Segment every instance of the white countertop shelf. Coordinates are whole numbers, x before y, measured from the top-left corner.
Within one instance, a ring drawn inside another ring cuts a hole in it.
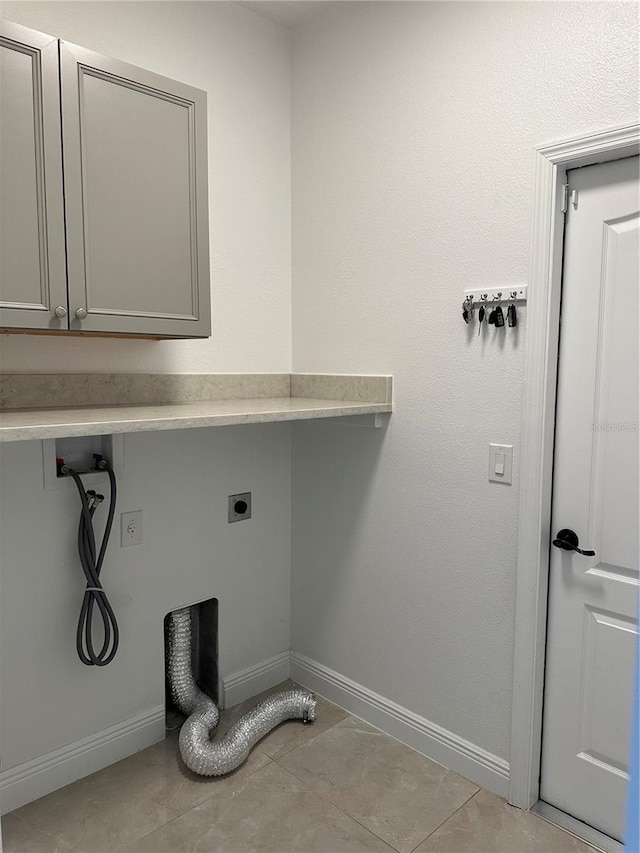
[[[335,419],[361,426],[381,427],[392,410],[392,380],[391,376],[330,374],[2,374],[0,378],[0,441],[17,441],[111,434],[317,419]]]
[[[259,373],[253,374],[132,374],[0,374],[0,441],[15,441],[175,429],[309,420],[323,418],[361,426],[382,427],[392,409],[392,378],[388,376],[304,373],[278,374]]]
[[[134,406],[113,406],[77,408],[7,410],[0,412],[0,441],[13,441],[93,435],[237,425],[369,415],[373,416],[391,412],[392,404],[288,397],[247,399],[216,400],[187,403]],[[379,425],[372,420],[371,425]]]

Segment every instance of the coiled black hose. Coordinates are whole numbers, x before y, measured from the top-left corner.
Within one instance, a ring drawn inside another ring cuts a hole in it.
[[[78,530],[78,549],[80,561],[87,581],[76,633],[76,645],[79,658],[87,666],[105,666],[113,660],[117,651],[119,642],[119,630],[116,617],[100,581],[100,574],[114,518],[116,499],[116,479],[113,471],[106,461],[101,460],[97,466],[108,473],[110,484],[109,508],[106,525],[99,552],[97,552],[95,534],[92,521],[95,511],[105,497],[92,491],[86,491],[78,472],[66,466],[62,467],[62,472],[72,477],[78,490],[82,506]],[[96,653],[93,644],[93,625],[94,609],[96,605],[102,618],[104,638],[102,648]]]

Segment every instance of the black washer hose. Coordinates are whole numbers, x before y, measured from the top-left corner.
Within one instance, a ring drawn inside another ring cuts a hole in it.
[[[81,661],[88,666],[105,666],[113,660],[117,651],[119,642],[119,629],[115,615],[100,581],[100,574],[114,518],[116,501],[116,479],[113,471],[105,460],[101,460],[97,466],[107,472],[110,482],[109,510],[103,539],[96,557],[96,543],[92,520],[95,511],[104,498],[92,491],[86,492],[79,473],[65,465],[61,471],[73,478],[79,493],[82,507],[78,530],[78,550],[80,560],[87,582],[77,627],[76,644],[78,655]],[[96,654],[93,644],[93,626],[94,606],[97,606],[102,618],[104,638],[101,650]]]

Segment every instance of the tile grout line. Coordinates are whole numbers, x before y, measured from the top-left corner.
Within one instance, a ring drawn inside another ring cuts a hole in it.
[[[395,853],[401,853],[397,849],[387,841],[379,836],[355,817],[347,812],[340,806],[332,801],[324,792],[316,790],[305,781],[300,779],[293,771],[281,765],[275,761],[283,772],[285,772],[298,782],[309,793],[319,797],[352,821],[357,824],[369,834],[380,841],[392,851]]]
[[[310,793],[315,794],[355,822],[368,832],[388,846],[388,842],[386,842],[361,823],[358,819],[351,815],[338,805],[331,800],[324,792],[317,791],[309,785],[307,781],[301,779],[290,769],[282,765],[279,759],[284,758],[298,749],[303,747],[312,740],[321,735],[332,730],[339,723],[335,723],[317,735],[278,757],[272,759],[283,771],[290,775]],[[349,719],[350,715],[344,719]],[[396,850],[392,846],[391,849]],[[343,720],[338,722],[345,722]]]
[[[290,774],[310,791],[317,794],[352,820],[360,825],[364,829],[391,849],[399,853],[398,848],[380,836],[371,829],[363,824],[358,818],[348,812],[339,805],[331,800],[323,791],[317,791],[309,786],[307,782],[296,775],[293,769],[282,766],[277,758],[271,759],[285,771]],[[408,853],[415,853],[415,850],[437,831],[459,811],[467,805],[480,791],[485,790],[479,785],[476,791],[462,803],[444,820],[413,847]],[[340,721],[319,734],[318,736],[330,731],[336,726],[351,718],[358,720],[361,718],[349,713],[349,716],[344,720]],[[304,747],[314,739],[313,738],[303,743],[281,756],[283,758],[290,755],[298,749]],[[384,736],[391,737],[385,733],[381,732]]]
[[[336,803],[324,792],[316,790],[310,786],[290,769],[281,765],[275,758],[274,762],[278,763],[282,770],[290,774],[308,790],[312,793],[316,794],[356,823],[396,853],[402,853],[393,844],[379,835],[364,824],[356,817],[348,812],[342,807]],[[450,820],[459,811],[463,808],[479,793],[484,789],[478,786],[478,789],[459,806],[444,820],[413,847],[408,853],[413,853],[429,838]]]
[[[412,849],[411,853],[413,853],[433,835],[437,832],[475,797],[484,789],[481,786],[476,791],[450,815],[446,819],[424,838],[419,843],[416,847]]]
[[[289,755],[298,749],[305,746],[310,743],[318,737],[332,730],[336,726],[345,720],[340,720],[323,730],[318,732],[311,737],[299,744],[295,745],[283,752],[279,752],[277,758],[265,752],[263,753],[275,762],[279,763],[279,759]],[[268,738],[268,733],[264,739]],[[258,749],[263,750],[258,745]]]
[[[323,734],[330,732],[336,727],[351,719],[359,722],[359,718],[329,700],[324,700],[345,712],[346,716],[343,720],[338,720],[321,731],[316,732],[308,739],[280,753],[275,757],[263,751],[260,745],[256,745],[259,752],[267,759],[266,763],[247,774],[247,780],[252,779],[256,774],[269,769],[274,763],[283,772],[298,782],[309,793],[318,796],[360,827],[369,835],[377,839],[390,851],[399,852],[397,847],[364,824],[359,819],[331,800],[327,794],[317,790],[306,781],[298,777],[294,771],[280,763],[298,749],[307,746]],[[123,847],[118,847],[116,853],[125,853],[128,849],[153,833],[165,828],[178,819],[211,801],[218,795],[214,790],[209,796],[174,815],[168,820],[151,829],[139,837],[128,841]],[[410,848],[412,853],[471,801],[483,788],[479,785],[476,791],[434,829],[418,842],[417,846]],[[381,731],[380,734],[390,737]],[[296,687],[298,682],[292,682]],[[80,784],[80,780],[73,784]]]
[[[347,812],[340,806],[333,802],[321,792],[316,792],[324,799],[336,808],[346,816],[362,827],[367,832],[387,846],[388,848],[396,853],[400,853],[396,847],[388,841],[381,837],[370,828],[366,826],[357,818]]]
[[[136,839],[129,842],[123,847],[119,848],[115,853],[125,853],[128,848],[154,832],[167,826],[176,820],[186,815],[191,811],[208,802],[217,795],[213,794],[210,796],[174,816],[168,821],[158,826]],[[249,778],[251,778],[261,771],[266,769],[272,764],[277,764],[281,770],[288,773],[300,783],[303,784],[310,793],[314,793],[311,789],[296,776],[281,765],[277,759],[264,752],[261,747],[257,745],[258,750],[262,755],[268,759],[268,763],[262,766],[257,768],[249,774]],[[284,758],[296,749],[314,739],[326,731],[329,731],[339,723],[334,723],[333,725],[315,735],[307,741],[289,750],[280,756]],[[264,738],[268,737],[268,733]]]
[[[307,781],[300,778],[293,770],[281,765],[278,759],[273,759],[283,771],[289,774],[309,792],[318,796],[358,825],[371,835],[380,841],[391,850],[395,853],[400,853],[396,847],[363,824],[358,818],[346,811],[343,807],[332,801],[325,792],[316,790]],[[340,721],[319,734],[321,735],[329,731],[336,726],[351,718],[360,719],[350,714],[344,720]],[[307,741],[285,754],[289,755],[297,749],[304,747],[309,741]]]
[[[183,817],[192,811],[215,798],[216,794],[212,794],[211,796],[195,804],[176,815],[164,823],[152,829],[143,835],[130,841],[125,845],[116,849],[113,853],[125,853],[131,847],[155,832],[168,826],[175,821]],[[275,763],[270,757],[265,755],[268,759],[268,763],[257,768],[249,774],[247,778],[252,778],[259,772],[268,768],[270,764]],[[235,792],[230,796],[235,797]]]

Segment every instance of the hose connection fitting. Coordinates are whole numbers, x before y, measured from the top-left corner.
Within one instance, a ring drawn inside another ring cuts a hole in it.
[[[315,694],[312,693],[307,696],[304,704],[303,711],[302,721],[305,725],[316,720],[317,700]]]

